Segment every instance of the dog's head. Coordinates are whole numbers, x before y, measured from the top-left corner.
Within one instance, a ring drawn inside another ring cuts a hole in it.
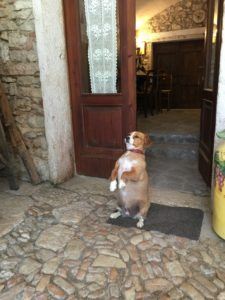
[[[149,137],[149,135],[138,131],[133,131],[135,132],[131,132],[125,139],[125,143],[126,143],[127,150],[136,149],[140,149],[142,150],[148,147],[152,144],[152,142]]]

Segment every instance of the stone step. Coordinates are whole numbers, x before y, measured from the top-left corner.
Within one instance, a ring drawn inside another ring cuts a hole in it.
[[[189,144],[174,144],[170,143],[164,144],[158,143],[154,143],[151,147],[146,150],[146,158],[156,158],[160,159],[165,158],[183,160],[197,160],[198,158],[198,145],[197,143]]]
[[[199,136],[196,134],[191,134],[167,133],[149,133],[151,140],[155,142],[156,143],[164,143],[181,144],[191,144],[198,143],[199,141]]]

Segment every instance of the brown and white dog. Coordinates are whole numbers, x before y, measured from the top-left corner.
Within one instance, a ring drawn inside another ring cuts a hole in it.
[[[117,211],[111,214],[109,218],[115,219],[122,215],[123,216],[129,216],[138,219],[137,227],[142,228],[144,225],[144,220],[146,216],[150,206],[149,191],[149,180],[148,175],[146,169],[146,164],[144,152],[144,149],[150,145],[151,143],[149,136],[141,132],[135,131],[128,135],[125,139],[126,146],[127,150],[117,161],[113,170],[112,171],[110,179],[110,191],[112,192],[116,190],[118,185],[119,191],[119,195]]]

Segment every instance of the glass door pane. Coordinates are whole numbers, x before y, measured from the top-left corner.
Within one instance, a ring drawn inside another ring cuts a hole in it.
[[[207,42],[207,52],[206,54],[208,59],[207,60],[206,71],[205,84],[205,88],[208,89],[213,90],[214,76],[215,70],[216,50],[217,33],[218,29],[218,14],[219,0],[215,0],[214,3],[213,11],[210,22],[210,30]]]
[[[119,93],[121,84],[120,83],[120,42],[119,19],[119,11],[118,0],[101,0],[97,1],[91,0],[79,0],[80,21],[81,39],[81,64],[82,68],[81,72],[82,80],[82,93],[104,94]]]

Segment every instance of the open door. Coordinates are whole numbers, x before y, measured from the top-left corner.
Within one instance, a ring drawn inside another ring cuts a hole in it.
[[[102,35],[107,35],[108,25],[101,29],[94,22],[103,22],[105,12],[109,12],[114,1],[106,1],[64,0],[64,9],[65,25],[69,70],[72,112],[75,147],[76,170],[78,174],[101,177],[109,177],[115,160],[121,155],[124,150],[124,138],[128,133],[136,128],[136,88],[135,65],[135,0],[116,0],[116,34],[109,33],[107,44],[101,50],[94,53],[96,59],[104,52],[110,60],[110,54],[107,48],[108,45],[115,41],[117,45],[116,56],[117,54],[117,65],[116,92],[96,92],[90,82],[90,74],[94,69],[90,62],[91,50],[90,30],[95,27],[98,38],[105,42]],[[101,8],[101,18],[91,16],[91,14],[97,13]],[[102,72],[98,71],[99,78],[103,76]],[[90,13],[88,16],[88,6],[91,6]],[[91,17],[92,19],[92,27],[90,28]],[[103,7],[98,7],[99,3]]]
[[[212,171],[213,149],[215,128],[216,108],[218,85],[219,70],[220,58],[220,53],[222,34],[222,22],[223,4],[223,0],[208,0],[208,22],[206,35],[205,52],[205,65],[203,87],[201,103],[201,119],[200,134],[199,157],[199,170],[208,186],[212,185],[211,184]]]

